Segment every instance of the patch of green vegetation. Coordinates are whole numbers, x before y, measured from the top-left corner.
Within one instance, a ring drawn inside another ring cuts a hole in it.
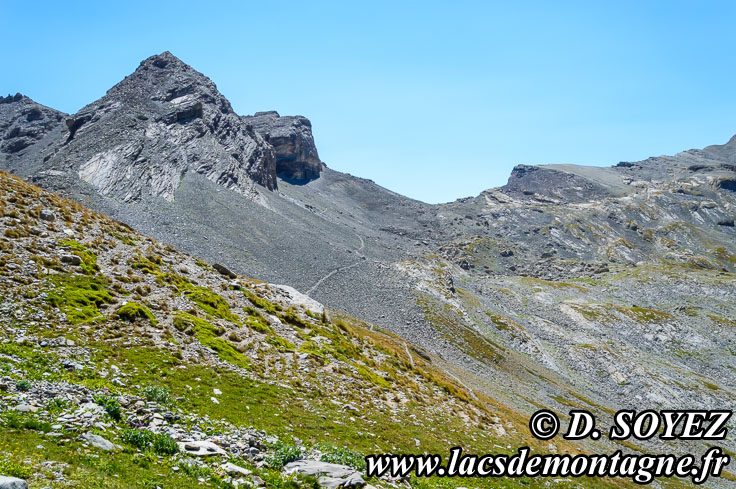
[[[116,238],[122,242],[124,244],[130,246],[136,246],[137,242],[134,237],[128,236],[128,235],[117,232],[112,232],[111,236]]]
[[[39,419],[36,415],[29,413],[25,413],[12,410],[3,414],[2,418],[0,418],[0,423],[7,428],[16,429],[24,429],[47,433],[52,431],[51,424],[44,420]]]
[[[201,308],[201,310],[214,317],[224,319],[232,322],[239,323],[241,319],[231,312],[230,308],[226,300],[219,295],[204,287],[192,286],[183,293]]]
[[[364,456],[360,453],[345,447],[337,447],[331,444],[320,443],[315,446],[321,453],[320,460],[324,462],[345,465],[349,466],[361,472],[366,469],[366,464]]]
[[[522,277],[518,280],[529,285],[534,285],[554,288],[559,289],[575,289],[583,292],[588,290],[587,288],[575,283],[555,281],[546,280],[534,277]]]
[[[116,421],[120,421],[122,410],[120,403],[113,397],[108,395],[102,394],[98,394],[93,399],[96,404],[100,405],[105,411],[110,418]]]
[[[84,245],[74,240],[60,240],[58,244],[63,247],[67,248],[80,258],[81,262],[80,266],[85,274],[90,275],[94,275],[100,270],[97,261],[97,257],[95,253],[90,250]]]
[[[112,297],[107,289],[108,282],[103,277],[94,277],[66,274],[49,277],[55,288],[48,293],[46,301],[65,312],[70,323],[76,324],[93,320],[101,316],[98,307],[103,304],[112,302]]]
[[[18,381],[25,383],[31,380],[41,380],[56,381],[61,379],[62,375],[56,367],[58,366],[58,359],[56,355],[38,348],[35,344],[30,344],[2,343],[0,346],[0,353],[18,358],[20,361],[15,363],[15,367],[23,371],[25,378]],[[0,368],[4,366],[10,366],[9,362],[0,362]]]
[[[609,306],[599,304],[587,303],[583,304],[575,302],[570,302],[566,304],[576,312],[582,315],[587,320],[593,322],[607,322],[615,318],[608,312]]]
[[[301,459],[303,455],[301,448],[291,443],[286,443],[282,441],[278,441],[272,448],[273,452],[270,456],[266,458],[266,462],[270,467],[279,469],[291,462]]]
[[[616,305],[615,309],[621,313],[639,322],[648,323],[659,323],[673,318],[673,315],[667,312],[654,309],[636,306],[627,307],[625,306]]]
[[[131,322],[134,322],[140,319],[147,320],[154,326],[158,324],[158,322],[152,312],[144,305],[134,302],[130,302],[117,309],[116,316],[120,319]]]
[[[274,345],[280,352],[294,352],[296,349],[295,345],[291,342],[275,334],[271,334],[273,335],[269,335],[266,341],[270,344]]]
[[[279,314],[279,318],[285,322],[299,328],[308,328],[311,324],[300,318],[297,312],[294,308],[289,308]]]
[[[427,297],[422,297],[417,300],[417,304],[424,310],[425,318],[439,331],[443,333],[444,338],[453,343],[477,360],[485,363],[490,362],[497,363],[502,361],[504,349],[474,329],[467,326],[459,316],[458,312],[448,304],[443,307],[433,302]]]
[[[391,383],[383,377],[377,374],[367,367],[363,365],[353,362],[349,362],[357,371],[359,375],[369,382],[378,386],[385,389],[391,389],[392,387]]]
[[[20,429],[2,429],[0,433],[0,473],[27,479],[31,488],[46,487],[57,487],[56,476],[53,471],[42,466],[40,461],[51,460],[68,465],[63,474],[67,484],[78,489],[123,489],[164,487],[168,489],[188,489],[201,485],[196,477],[172,471],[168,458],[131,455],[129,450],[116,452],[91,453],[75,440],[64,440],[46,437],[35,431]],[[211,487],[230,488],[217,478],[209,481]],[[161,473],[166,473],[166,478],[162,480]],[[16,471],[21,465],[23,469]]]
[[[172,455],[178,453],[179,449],[177,443],[166,433],[154,433],[148,430],[138,429],[125,429],[120,433],[121,438],[124,442],[144,451],[150,450],[157,455]]]
[[[252,307],[244,307],[243,310],[247,315],[243,322],[250,327],[255,331],[266,334],[275,334],[272,328],[258,311]]]
[[[736,327],[736,320],[727,318],[716,314],[707,314],[707,317],[712,321],[721,325],[726,326]]]
[[[262,309],[271,314],[276,315],[283,309],[280,305],[273,303],[264,298],[259,297],[252,292],[246,289],[242,289],[243,294],[247,297],[249,301],[253,303],[258,308]]]
[[[135,258],[131,260],[130,265],[133,269],[139,270],[145,273],[156,275],[160,273],[161,258],[159,256],[149,255],[145,257],[139,254]]]
[[[216,326],[205,320],[187,313],[179,312],[174,319],[174,324],[175,328],[181,331],[187,331],[190,327],[201,344],[215,351],[220,359],[233,365],[246,369],[251,369],[250,361],[228,341],[220,337],[224,332],[224,329]]]
[[[498,330],[510,332],[513,337],[518,336],[518,332],[525,330],[521,325],[512,319],[502,315],[496,314],[486,311],[486,314],[491,320]]]
[[[146,400],[163,404],[169,404],[171,401],[171,395],[169,391],[164,387],[156,385],[150,385],[145,387],[141,391],[141,393]]]
[[[316,357],[322,360],[325,360],[325,356],[321,349],[319,345],[317,345],[314,341],[309,340],[302,342],[298,350],[299,353],[305,353],[313,357]]]
[[[33,468],[27,465],[26,461],[17,459],[9,455],[11,454],[5,454],[0,460],[0,473],[7,477],[13,477],[23,479],[28,479],[34,474]]]

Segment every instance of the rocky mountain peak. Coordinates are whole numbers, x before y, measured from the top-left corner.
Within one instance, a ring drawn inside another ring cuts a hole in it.
[[[0,97],[0,134],[7,167],[52,188],[63,188],[81,181],[103,195],[129,202],[152,196],[172,200],[183,178],[188,174],[198,174],[220,185],[252,198],[256,198],[257,184],[269,190],[277,189],[277,176],[296,181],[306,181],[319,177],[322,167],[314,142],[309,120],[303,117],[283,117],[274,111],[240,117],[210,79],[166,50],[142,61],[136,70],[107,91],[106,95],[70,116],[44,107],[19,94]],[[23,165],[11,162],[18,151],[25,153]]]

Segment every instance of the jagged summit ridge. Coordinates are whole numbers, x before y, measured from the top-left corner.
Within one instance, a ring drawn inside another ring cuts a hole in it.
[[[27,99],[19,95],[3,98],[3,118],[5,154],[22,152],[23,164],[17,166],[6,163],[6,167],[39,183],[59,188],[80,184],[92,187],[102,195],[131,203],[151,196],[173,201],[182,179],[189,173],[201,175],[217,184],[251,198],[257,198],[257,185],[271,191],[277,188],[277,175],[307,180],[318,177],[322,167],[313,141],[310,122],[302,117],[240,117],[209,78],[167,51],[143,60],[136,70],[106,92],[104,97],[86,106],[72,116],[61,115],[46,118],[57,122],[41,131],[34,129],[31,138],[10,142],[14,135],[27,133],[25,122],[10,135],[9,126],[22,119],[17,105]],[[44,138],[45,144],[35,144]]]
[[[109,90],[103,98],[85,107],[66,123],[70,132],[59,155],[69,159],[70,154],[81,163],[77,169],[79,178],[94,187],[102,194],[120,197],[123,201],[137,200],[148,194],[172,200],[181,180],[187,172],[195,172],[225,187],[245,195],[252,194],[254,183],[272,190],[276,188],[274,152],[263,138],[246,126],[211,80],[167,52],[144,60],[136,71]]]

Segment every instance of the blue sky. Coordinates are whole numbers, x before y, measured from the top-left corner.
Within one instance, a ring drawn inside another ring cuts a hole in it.
[[[736,2],[409,2],[242,1],[238,2],[36,2],[0,0],[0,42],[3,47],[0,93],[21,92],[46,105],[71,113],[98,98],[152,54],[168,50],[211,78],[240,114],[271,110],[310,117],[321,158],[334,169],[369,178],[390,189],[429,203],[449,201],[504,184],[514,164],[566,163],[608,165],[727,141],[736,131]]]

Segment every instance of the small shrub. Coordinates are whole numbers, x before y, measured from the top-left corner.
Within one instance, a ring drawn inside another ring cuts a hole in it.
[[[302,458],[302,453],[301,449],[293,444],[284,443],[279,441],[274,445],[272,454],[265,459],[268,465],[274,468],[281,468],[287,464]]]
[[[165,387],[157,386],[150,385],[143,388],[142,391],[143,396],[149,401],[156,402],[163,404],[168,404],[171,400],[171,396],[169,391]]]
[[[24,379],[22,379],[16,382],[16,389],[21,392],[25,392],[31,389],[31,384],[28,380]]]
[[[49,401],[46,405],[46,410],[52,413],[57,413],[69,407],[69,402],[63,399],[59,398],[54,398]]]
[[[125,429],[121,434],[121,439],[125,442],[143,451],[150,450],[159,455],[171,455],[175,454],[179,451],[177,443],[167,433],[154,433],[148,430],[134,429]]]
[[[139,319],[148,320],[154,327],[158,323],[155,317],[149,309],[144,305],[134,302],[129,302],[117,309],[116,315],[118,318],[126,321],[133,322]]]
[[[115,421],[119,421],[121,417],[121,406],[119,402],[113,397],[107,395],[101,394],[94,397],[94,402],[103,407],[107,414]]]
[[[179,450],[178,445],[175,440],[171,438],[168,434],[162,433],[155,435],[153,440],[152,447],[153,452],[160,455],[172,455],[176,454]]]
[[[366,467],[365,459],[363,455],[346,447],[338,447],[327,444],[318,444],[316,448],[322,452],[320,460],[324,462],[345,465],[349,466],[359,471],[364,471]]]

